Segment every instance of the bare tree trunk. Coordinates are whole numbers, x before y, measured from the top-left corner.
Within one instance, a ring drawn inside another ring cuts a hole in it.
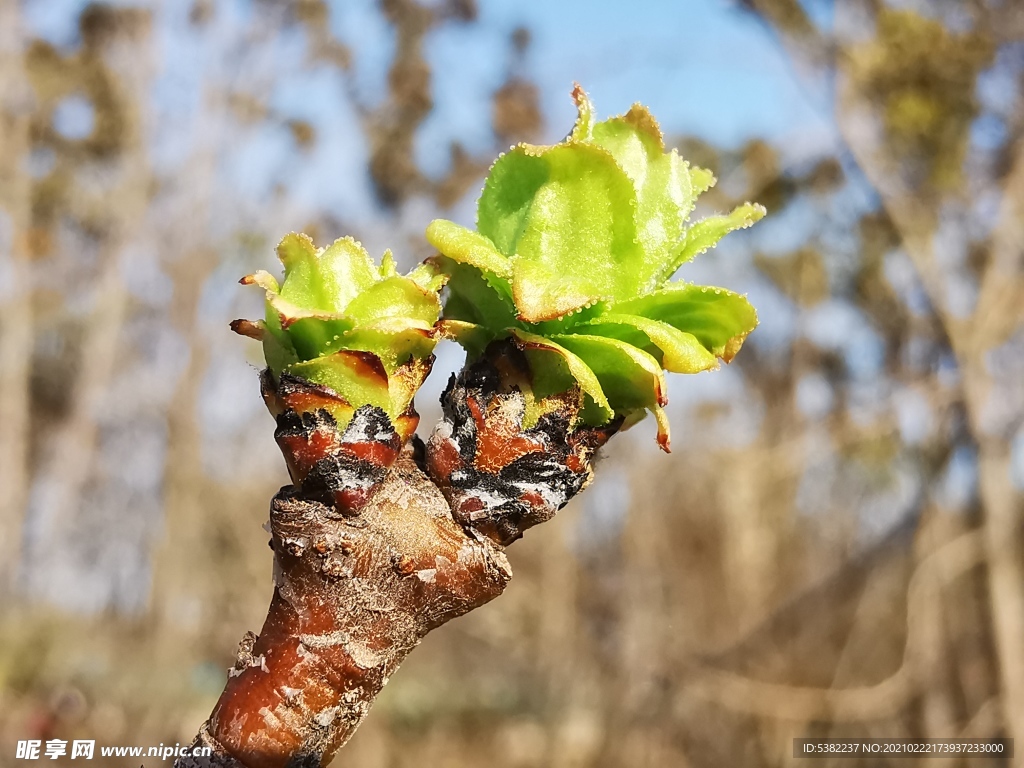
[[[997,395],[985,359],[986,353],[1024,327],[1024,141],[1018,141],[1011,170],[1004,185],[1002,207],[997,228],[993,235],[990,259],[981,283],[976,310],[972,319],[972,354],[964,372],[966,400],[973,431],[978,441],[978,481],[984,517],[988,560],[989,595],[1000,673],[1003,713],[1010,735],[1024,740],[1024,499],[1011,482],[1009,434],[1003,433],[984,423],[986,410]]]
[[[988,557],[990,608],[999,662],[1005,723],[1011,736],[1024,738],[1024,607],[1024,567],[1021,563],[1021,498],[1010,482],[1009,435],[992,433],[984,415],[993,396],[993,382],[985,361],[988,352],[1007,340],[1021,326],[1024,291],[1021,268],[1024,239],[1021,223],[1024,212],[1024,142],[1019,142],[1015,152],[1016,160],[1005,185],[1003,208],[992,242],[992,255],[983,278],[975,311],[968,320],[959,320],[946,314],[938,281],[941,271],[933,258],[931,217],[908,192],[893,191],[873,169],[878,168],[870,148],[856,131],[846,131],[848,144],[880,193],[883,203],[903,237],[904,245],[944,326],[963,377],[963,391],[971,432],[978,449],[978,479]]]
[[[22,37],[18,2],[0,2],[0,215],[0,246],[0,271],[4,285],[0,285],[0,397],[0,507],[0,528],[6,532],[0,539],[0,595],[12,588],[21,557],[21,533],[29,486],[30,382],[33,339],[33,309],[28,260],[28,232],[30,221],[30,182],[26,165],[29,149],[30,94],[22,62]]]
[[[120,150],[113,162],[119,181],[104,198],[102,207],[112,212],[99,223],[102,234],[99,272],[94,289],[93,308],[83,325],[78,372],[71,385],[69,413],[45,445],[39,470],[40,497],[32,499],[33,515],[26,540],[27,589],[43,596],[53,596],[50,576],[55,565],[51,542],[57,532],[66,529],[76,510],[93,466],[97,428],[97,417],[115,370],[128,298],[122,275],[122,260],[142,222],[148,195],[149,174],[145,153],[142,107],[146,98],[149,70],[148,22],[140,22],[117,30],[120,36],[108,42],[103,54],[111,70],[117,73],[123,135],[114,137]],[[83,209],[95,201],[84,200]]]
[[[957,318],[947,311],[942,288],[942,269],[936,261],[933,243],[938,214],[924,205],[896,174],[886,174],[880,147],[872,140],[872,129],[864,123],[866,102],[845,77],[840,86],[836,118],[848,147],[878,194],[899,235],[945,332],[962,375],[962,388],[971,434],[978,450],[978,482],[989,577],[989,604],[999,666],[1004,720],[1009,736],[1024,738],[1024,574],[1021,522],[1024,517],[1021,495],[1013,488],[1010,478],[1009,443],[1011,435],[985,424],[985,413],[994,394],[993,382],[985,356],[1023,326],[1024,308],[1024,140],[1010,148],[1013,163],[1004,183],[1002,209],[990,242],[990,258],[986,266],[975,307],[969,319]]]

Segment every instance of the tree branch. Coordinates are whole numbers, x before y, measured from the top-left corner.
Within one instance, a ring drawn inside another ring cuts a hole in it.
[[[446,413],[426,448],[415,439],[405,447],[384,411],[364,405],[342,430],[323,406],[336,395],[325,388],[283,373],[276,383],[267,371],[262,375],[264,399],[277,421],[276,436],[295,484],[282,488],[271,503],[270,523],[275,561],[275,591],[261,634],[246,633],[218,704],[193,745],[210,747],[213,757],[180,757],[177,768],[214,765],[253,768],[326,765],[353,734],[391,674],[429,631],[490,601],[502,592],[512,574],[502,549],[528,527],[549,518],[591,480],[593,453],[619,428],[620,420],[600,429],[575,424],[580,392],[561,393],[542,403],[538,423],[526,427],[525,358],[508,342],[499,342],[451,383],[443,398]]]

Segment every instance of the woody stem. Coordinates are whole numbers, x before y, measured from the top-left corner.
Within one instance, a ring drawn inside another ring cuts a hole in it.
[[[538,422],[524,428],[523,360],[508,343],[495,346],[451,383],[443,398],[445,414],[422,456],[415,440],[404,447],[384,412],[364,405],[342,430],[320,404],[331,392],[306,381],[264,378],[264,395],[278,422],[277,437],[294,480],[272,500],[270,517],[276,588],[261,634],[246,633],[218,704],[194,743],[211,747],[211,758],[182,757],[176,768],[213,765],[252,768],[326,765],[349,739],[398,665],[429,631],[489,601],[502,592],[512,575],[502,547],[522,535],[524,529],[549,518],[590,480],[592,454],[618,427],[582,428],[573,423],[578,392],[551,403]]]

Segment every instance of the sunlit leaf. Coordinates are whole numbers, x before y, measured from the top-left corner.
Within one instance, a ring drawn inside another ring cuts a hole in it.
[[[425,290],[437,293],[447,283],[448,277],[438,266],[433,260],[429,260],[420,264],[408,274],[408,278]]]
[[[596,319],[576,326],[574,330],[583,333],[616,338],[641,348],[650,344],[657,348],[661,356],[660,365],[668,371],[678,373],[695,373],[716,368],[719,362],[693,334],[682,331],[666,323],[635,315],[613,313],[603,315]]]
[[[386,251],[379,266],[375,265],[361,245],[351,238],[341,238],[325,249],[317,250],[308,236],[293,233],[285,237],[276,250],[286,272],[282,283],[262,270],[242,280],[265,289],[267,310],[263,325],[239,320],[233,326],[238,332],[262,339],[265,357],[272,376],[288,373],[332,389],[352,407],[339,409],[334,415],[340,419],[350,418],[353,410],[366,404],[383,408],[394,420],[401,417],[412,430],[416,418],[406,414],[418,384],[429,369],[437,334],[434,327],[441,309],[438,291],[448,278],[434,263],[423,264],[406,277],[399,276],[392,253]]]
[[[531,362],[534,375],[534,394],[539,398],[567,389],[566,380],[578,383],[582,391],[593,400],[597,410],[598,423],[604,423],[612,417],[613,411],[597,377],[584,361],[568,349],[551,339],[517,330],[513,335],[518,339]]]
[[[575,83],[571,94],[578,111],[577,119],[570,134],[569,139],[576,141],[586,141],[590,139],[594,120],[594,107],[588,96],[579,83]]]
[[[289,366],[289,373],[326,386],[355,407],[367,404],[376,406],[389,412],[392,406],[388,385],[388,377],[381,363],[374,355],[365,352],[344,350]]]
[[[372,353],[380,359],[387,373],[392,374],[412,357],[425,357],[431,354],[436,342],[433,336],[433,326],[422,321],[398,317],[384,319],[372,324],[362,325],[340,336],[329,344],[329,349],[342,349],[364,351]]]
[[[440,301],[436,293],[424,289],[408,278],[395,276],[380,280],[364,290],[346,306],[345,314],[355,322],[356,326],[369,325],[387,318],[403,318],[420,321],[431,325],[436,321],[441,309]]]
[[[543,157],[548,169],[548,178],[537,190],[523,219],[513,258],[513,293],[520,318],[531,323],[553,319],[598,300],[636,295],[640,277],[632,267],[642,257],[633,220],[636,197],[630,180],[605,150],[591,145],[558,145],[544,152]]]
[[[479,233],[488,238],[503,255],[510,257],[516,252],[516,244],[537,192],[549,177],[548,165],[543,158],[527,152],[522,144],[501,155],[491,167],[478,203],[477,226]]]
[[[467,352],[471,359],[482,354],[487,345],[494,337],[491,331],[481,325],[475,323],[452,319],[446,319],[439,322],[437,327],[442,337],[458,342]]]
[[[715,368],[719,358],[730,360],[758,320],[745,298],[717,289],[665,284],[680,265],[713,246],[728,232],[751,225],[765,214],[764,207],[747,203],[726,215],[689,223],[698,196],[716,182],[710,170],[690,166],[673,150],[667,151],[659,124],[646,108],[637,104],[621,116],[598,122],[587,94],[577,85],[573,92],[579,115],[569,136],[554,146],[517,145],[493,164],[479,201],[476,233],[445,221],[435,221],[428,230],[428,239],[443,254],[432,260],[450,277],[441,332],[465,346],[471,357],[480,354],[489,342],[513,335],[530,364],[534,403],[579,385],[582,396],[580,419],[589,424],[603,424],[615,415],[635,421],[646,409],[654,411],[659,424],[659,443],[668,450],[663,369],[690,374]]]
[[[596,376],[614,411],[619,412],[653,407],[666,404],[664,375],[658,361],[646,352],[626,342],[607,337],[588,335],[565,334],[552,337],[552,341],[579,357]]]
[[[763,206],[746,202],[726,215],[709,217],[694,224],[687,231],[681,247],[675,253],[665,269],[659,278],[666,281],[683,264],[712,248],[728,233],[751,226],[762,218],[767,213]]]
[[[593,141],[608,150],[631,179],[637,194],[636,227],[643,258],[631,267],[641,275],[641,285],[648,285],[664,271],[685,230],[685,223],[694,206],[695,196],[692,189],[688,165],[674,150],[665,155],[658,125],[645,109],[636,106],[625,116],[606,120],[594,126]]]
[[[449,221],[438,218],[429,224],[426,231],[426,239],[442,254],[458,262],[473,266],[484,272],[488,272],[503,278],[511,277],[511,265],[508,259],[498,251],[494,244],[485,236]]]
[[[285,267],[285,280],[281,288],[281,297],[293,304],[309,309],[340,312],[362,291],[374,283],[378,274],[364,248],[350,237],[340,239],[318,254],[309,236],[293,233],[284,238],[278,247],[278,255]]]
[[[615,308],[623,313],[635,314],[666,323],[695,336],[708,351],[728,362],[740,348],[744,339],[757,325],[757,313],[744,296],[723,289],[688,284],[674,283],[643,297],[619,305]]]

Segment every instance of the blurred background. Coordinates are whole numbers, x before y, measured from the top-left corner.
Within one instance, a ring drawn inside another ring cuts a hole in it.
[[[244,630],[259,630],[273,586],[265,523],[270,497],[287,479],[258,390],[259,346],[228,332],[229,320],[260,315],[260,296],[235,281],[256,268],[275,269],[273,246],[286,231],[305,230],[321,244],[352,233],[377,257],[390,246],[406,267],[429,254],[422,230],[438,214],[469,224],[488,162],[515,140],[556,141],[572,127],[571,83],[581,81],[603,117],[645,102],[687,159],[714,170],[720,183],[702,199],[699,216],[751,199],[767,205],[769,218],[680,270],[679,277],[749,293],[762,322],[732,366],[670,381],[674,454],[660,455],[647,422],[611,442],[594,487],[509,551],[516,577],[501,599],[431,634],[400,670],[336,765],[358,768],[789,766],[794,736],[1015,736],[1024,754],[1024,12],[1020,0],[565,0],[169,0],[101,5],[74,0],[0,0],[0,765],[14,765],[16,739],[89,738],[102,745],[188,742],[211,710]],[[438,417],[437,397],[463,354],[446,344],[418,403],[426,431]]]

